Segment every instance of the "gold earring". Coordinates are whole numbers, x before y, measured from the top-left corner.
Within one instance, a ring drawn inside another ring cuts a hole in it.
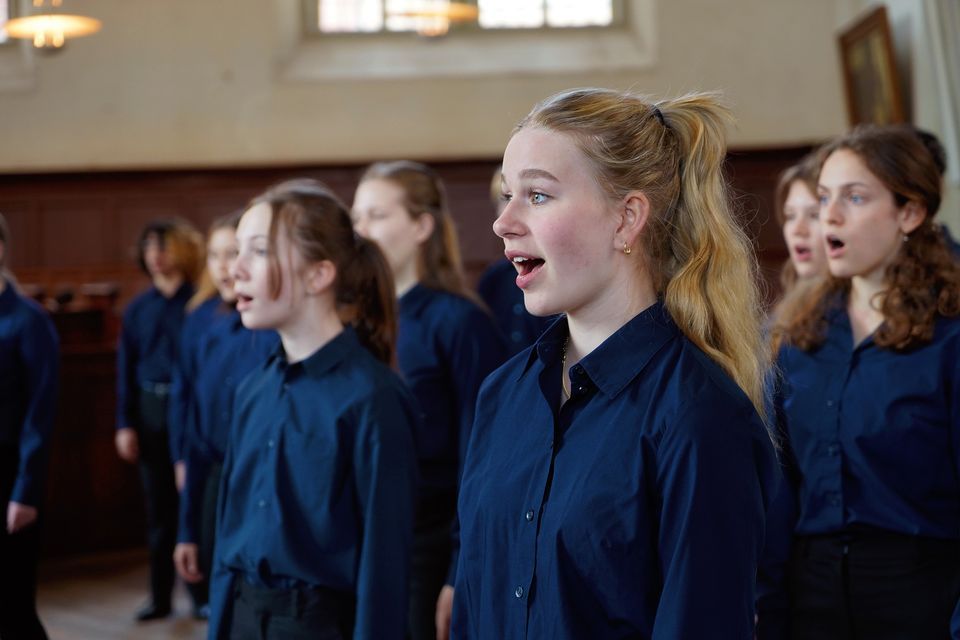
[[[630,255],[632,252],[632,248],[625,242],[624,241],[623,249],[623,253],[626,255]]]

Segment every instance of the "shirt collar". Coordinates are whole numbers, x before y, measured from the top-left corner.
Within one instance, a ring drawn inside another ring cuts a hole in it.
[[[662,303],[658,301],[631,319],[577,364],[605,395],[616,396],[638,375],[660,348],[680,332]],[[559,359],[569,331],[566,316],[562,316],[544,332],[531,351],[524,373],[537,358],[546,366],[554,365]]]
[[[432,296],[433,291],[429,288],[419,282],[401,296],[398,301],[398,311],[405,314],[416,313],[426,305]]]
[[[286,375],[290,375],[297,371],[302,370],[313,377],[319,377],[336,366],[348,357],[350,353],[362,347],[352,326],[344,326],[343,331],[304,360],[292,364],[288,363],[282,342],[277,345],[267,362],[268,367],[273,366]]]

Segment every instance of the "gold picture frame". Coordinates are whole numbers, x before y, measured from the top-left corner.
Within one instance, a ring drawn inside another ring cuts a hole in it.
[[[895,60],[890,26],[885,6],[881,5],[866,15],[839,35],[839,44],[843,70],[848,116],[851,126],[862,123],[889,124],[906,122],[906,115]]]

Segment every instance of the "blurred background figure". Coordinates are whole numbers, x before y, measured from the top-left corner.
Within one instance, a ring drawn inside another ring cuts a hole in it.
[[[59,359],[58,337],[47,311],[17,293],[5,264],[11,241],[5,218],[0,213],[0,503],[4,517],[0,533],[0,637],[4,640],[45,640],[47,636],[35,610],[36,574],[40,543],[40,527],[51,435],[57,398]]]

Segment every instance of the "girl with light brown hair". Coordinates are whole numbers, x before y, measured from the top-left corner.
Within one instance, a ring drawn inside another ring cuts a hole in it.
[[[956,612],[960,598],[960,492],[957,483],[960,443],[960,269],[934,220],[941,203],[942,184],[937,160],[910,126],[862,126],[828,143],[821,151],[818,194],[829,276],[800,298],[773,326],[784,384],[778,400],[790,463],[793,502],[777,510],[792,547],[784,591],[790,594],[790,624],[792,638],[944,638],[960,634]]]
[[[450,571],[451,553],[450,527],[454,519],[457,488],[478,393],[483,380],[506,357],[505,346],[492,319],[464,283],[459,246],[443,182],[432,168],[417,162],[399,161],[374,163],[364,172],[355,195],[352,214],[357,234],[374,240],[384,251],[394,276],[399,310],[397,352],[399,370],[425,415],[417,436],[420,477],[413,554],[409,624],[411,640],[434,640],[436,602]]]

